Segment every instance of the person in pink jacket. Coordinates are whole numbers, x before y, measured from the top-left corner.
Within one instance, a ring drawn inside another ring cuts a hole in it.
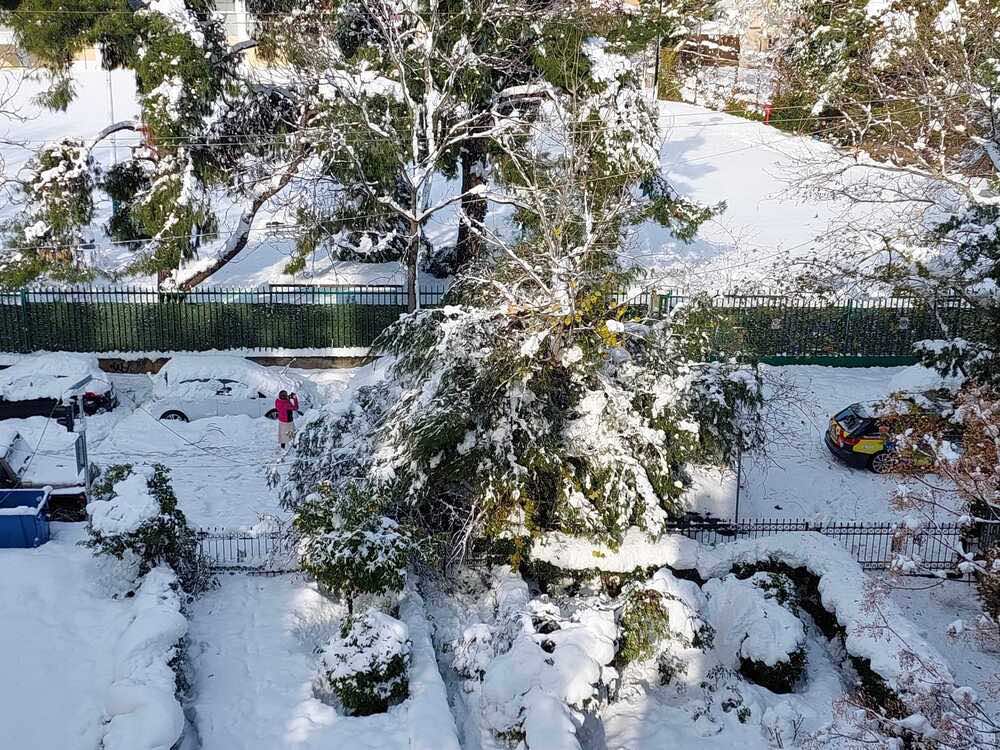
[[[274,408],[277,413],[278,427],[278,440],[282,450],[293,438],[295,433],[293,420],[295,412],[299,410],[299,401],[296,393],[290,393],[282,389],[275,401]]]

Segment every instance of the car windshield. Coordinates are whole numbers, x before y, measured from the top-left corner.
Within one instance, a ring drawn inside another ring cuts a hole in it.
[[[841,425],[848,435],[853,435],[862,431],[865,427],[869,420],[861,412],[858,404],[853,404],[835,415],[835,420]]]

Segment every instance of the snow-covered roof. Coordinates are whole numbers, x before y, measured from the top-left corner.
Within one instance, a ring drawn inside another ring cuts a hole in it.
[[[0,371],[0,398],[10,401],[26,400],[43,398],[62,399],[69,388],[88,376],[95,379],[86,387],[89,392],[104,393],[111,388],[106,375],[101,372],[95,355],[56,352],[31,355],[23,358],[10,367]]]

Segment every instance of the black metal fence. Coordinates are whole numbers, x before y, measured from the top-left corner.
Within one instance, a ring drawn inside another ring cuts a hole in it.
[[[946,335],[974,339],[983,335],[988,324],[986,314],[957,297],[943,297],[930,302],[908,298],[886,298],[827,300],[818,298],[767,294],[725,294],[712,297],[712,306],[724,313],[724,319],[731,322],[733,342],[725,342],[762,356],[852,356],[859,357],[912,355],[914,342],[941,337]],[[652,305],[662,316],[687,299],[682,295],[669,293],[652,296]]]
[[[819,523],[796,519],[753,519],[739,522],[683,521],[671,524],[669,530],[710,546],[742,539],[756,539],[788,532],[815,532],[836,540],[850,551],[856,561],[866,570],[888,570],[897,557],[915,561],[922,570],[955,571],[962,560],[959,551],[973,552],[1000,542],[1000,523],[981,523],[970,526],[954,523],[938,524],[926,531],[914,530],[893,522]]]
[[[298,569],[298,560],[292,537],[286,531],[272,531],[257,533],[221,528],[211,528],[198,531],[199,555],[213,569],[266,573],[292,572]]]
[[[199,289],[188,293],[124,288],[33,289],[0,294],[0,351],[17,352],[52,350],[91,352],[153,352],[227,350],[317,349],[366,347],[406,309],[407,291],[403,286],[273,285],[260,289]],[[721,342],[727,350],[740,349],[765,357],[910,357],[914,342],[947,334],[971,338],[981,335],[988,322],[983,314],[959,299],[947,298],[929,304],[910,299],[868,299],[829,302],[813,298],[775,295],[722,294],[711,298],[712,306],[722,313]],[[687,298],[682,295],[642,289],[620,293],[620,303],[646,314],[664,316]],[[440,306],[447,289],[441,284],[420,286],[419,295],[421,307]]]
[[[939,524],[931,531],[921,533],[896,523],[818,523],[795,519],[753,519],[739,522],[679,521],[668,526],[668,532],[683,535],[710,546],[743,539],[755,539],[791,532],[815,532],[836,540],[850,551],[855,560],[866,570],[888,570],[899,555],[918,562],[920,570],[954,572],[962,559],[957,551],[974,552],[978,549],[1000,544],[1000,522],[964,526],[960,524]],[[265,573],[289,572],[297,568],[295,549],[287,534],[280,532],[257,534],[224,529],[209,529],[200,531],[200,553],[207,563],[217,569]]]
[[[366,347],[406,309],[406,290],[400,286],[348,286],[302,287],[278,285],[262,289],[203,289],[185,293],[123,288],[91,289],[42,289],[0,294],[0,351],[163,352],[173,351],[311,349]],[[423,306],[439,305],[446,289],[441,285],[420,288],[420,301]]]

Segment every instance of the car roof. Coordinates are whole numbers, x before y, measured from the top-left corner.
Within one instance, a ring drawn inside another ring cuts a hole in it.
[[[851,406],[856,408],[858,416],[870,419],[899,414],[899,410],[894,408],[892,404],[906,404],[921,412],[944,416],[951,407],[951,402],[947,391],[934,390],[922,392],[897,392],[884,399],[859,402]]]
[[[0,397],[10,401],[40,398],[61,399],[68,388],[89,375],[99,378],[100,372],[97,358],[93,355],[59,352],[30,355],[21,359],[11,366],[0,371]]]
[[[241,357],[230,355],[177,355],[161,368],[156,379],[157,385],[161,388],[189,382],[228,380],[245,384],[262,392],[276,394],[280,390],[301,387],[300,379],[278,369],[265,367]]]

